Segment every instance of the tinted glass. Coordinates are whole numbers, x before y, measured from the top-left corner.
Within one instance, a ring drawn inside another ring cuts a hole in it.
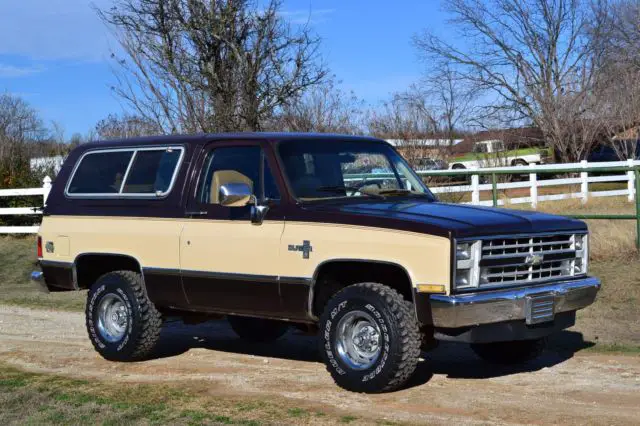
[[[204,204],[218,204],[217,195],[222,184],[229,183],[244,183],[248,185],[253,189],[254,193],[258,187],[261,155],[261,151],[260,147],[230,147],[215,149],[210,153],[200,180],[198,195],[199,201]]]
[[[398,195],[409,195],[426,196],[433,199],[431,194],[420,179],[391,147],[383,143],[327,141],[320,143],[291,142],[280,142],[279,152],[290,186],[297,198],[307,200],[342,197],[371,197],[375,198]]]
[[[78,167],[69,186],[68,191],[71,194],[115,194],[119,192],[126,170],[133,153],[132,151],[120,151],[118,152],[102,152],[92,153],[85,156]]]
[[[136,155],[123,189],[123,193],[130,193],[147,194],[160,192],[161,193],[167,192],[170,186],[172,178],[180,157],[181,151],[176,149],[167,150],[164,149],[160,150],[138,151]]]

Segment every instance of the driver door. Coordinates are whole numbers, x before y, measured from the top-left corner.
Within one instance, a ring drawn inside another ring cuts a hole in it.
[[[180,240],[180,262],[183,287],[190,305],[195,308],[219,312],[275,314],[280,311],[277,271],[280,241],[284,226],[283,216],[279,212],[279,191],[271,173],[268,160],[258,142],[242,144],[236,142],[232,144],[215,143],[210,145],[196,167],[199,175],[190,191],[186,219]],[[234,207],[225,206],[222,192],[234,184],[247,184],[260,204],[270,206],[260,224],[252,224],[252,215],[256,208],[250,204]]]

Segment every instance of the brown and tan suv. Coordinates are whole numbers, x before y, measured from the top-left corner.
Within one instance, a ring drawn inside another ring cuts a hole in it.
[[[397,389],[414,373],[421,350],[440,340],[470,343],[479,356],[491,362],[523,362],[539,354],[547,335],[575,324],[575,311],[592,303],[601,284],[587,275],[588,253],[587,229],[584,222],[545,214],[440,203],[390,144],[374,138],[301,134],[223,134],[213,135],[159,137],[86,144],[75,149],[65,163],[50,192],[38,238],[41,267],[46,284],[50,290],[89,289],[85,320],[92,344],[105,359],[121,361],[150,358],[166,316],[214,318],[225,314],[239,337],[261,341],[277,340],[291,325],[318,331],[320,353],[337,384],[353,391],[376,392]]]

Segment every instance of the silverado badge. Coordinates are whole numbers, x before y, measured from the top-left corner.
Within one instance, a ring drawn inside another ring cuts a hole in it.
[[[288,251],[301,252],[303,253],[303,259],[309,259],[310,255],[310,252],[314,251],[313,250],[310,241],[306,240],[304,240],[302,245],[296,245],[292,244],[288,245]]]

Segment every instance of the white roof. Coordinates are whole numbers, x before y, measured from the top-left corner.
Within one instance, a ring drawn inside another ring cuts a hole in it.
[[[446,139],[387,139],[386,141],[392,145],[397,147],[400,146],[420,146],[439,147],[443,146],[456,145],[463,141],[463,139],[452,139],[454,140]]]

